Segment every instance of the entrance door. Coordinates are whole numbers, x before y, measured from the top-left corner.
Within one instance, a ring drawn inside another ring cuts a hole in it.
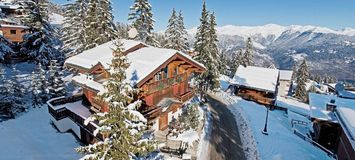
[[[168,115],[169,114],[165,113],[161,115],[159,119],[159,129],[162,130],[166,130],[164,129],[168,128]]]

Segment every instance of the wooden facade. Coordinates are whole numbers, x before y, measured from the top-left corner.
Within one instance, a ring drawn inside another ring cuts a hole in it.
[[[23,35],[25,34],[24,30],[27,28],[23,26],[7,25],[0,25],[0,35],[4,36],[5,38],[14,43],[19,43],[23,41]]]
[[[337,156],[338,160],[354,160],[355,158],[355,152],[353,146],[352,146],[350,141],[345,132],[347,132],[343,129],[339,137],[338,144],[336,151]]]
[[[181,107],[183,102],[187,101],[194,96],[194,91],[189,84],[189,80],[194,73],[203,72],[205,69],[189,59],[177,53],[164,63],[162,64],[146,77],[145,77],[135,86],[141,90],[140,95],[137,95],[143,102],[140,112],[148,119],[148,124],[153,124],[157,119],[159,122],[159,129],[166,129],[169,122],[169,114],[176,113]],[[82,67],[68,65],[67,67],[76,69],[79,73],[90,74],[95,82],[102,83],[108,80],[110,74],[105,69],[101,63],[99,63],[90,69],[80,68]],[[83,93],[92,106],[90,109],[95,112],[109,112],[109,106],[96,98],[98,91],[85,85],[77,84],[83,87]],[[163,111],[161,106],[157,105],[165,98],[169,98],[174,99],[179,102],[172,103],[167,110]],[[144,46],[139,45],[129,49],[133,51]]]
[[[269,93],[264,91],[261,91],[249,88],[237,86],[235,86],[235,94],[243,98],[244,99],[254,101],[261,104],[265,105],[269,105],[269,106],[274,104],[274,100],[275,96],[273,93]]]

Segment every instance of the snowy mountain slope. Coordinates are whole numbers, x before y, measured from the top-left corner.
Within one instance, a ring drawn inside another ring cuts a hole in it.
[[[219,35],[219,45],[222,51],[230,55],[234,55],[239,49],[244,47],[246,38],[251,37],[253,41],[256,52],[255,60],[257,65],[268,66],[273,63],[278,67],[282,69],[291,69],[294,64],[306,58],[313,73],[323,75],[328,74],[336,76],[340,79],[355,79],[355,29],[347,28],[340,30],[333,30],[328,28],[315,26],[304,26],[296,25],[284,26],[273,24],[269,24],[261,26],[235,26],[229,25],[216,28]],[[197,29],[196,27],[188,30],[190,44],[192,44]]]

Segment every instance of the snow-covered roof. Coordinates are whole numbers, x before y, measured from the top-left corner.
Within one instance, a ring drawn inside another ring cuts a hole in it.
[[[102,64],[108,66],[105,62],[105,60],[108,59],[112,59],[113,57],[113,53],[112,49],[115,48],[114,40],[106,43],[85,51],[79,54],[69,58],[66,60],[65,64],[70,64],[82,67],[88,69],[89,69],[94,66],[100,62],[104,61]],[[130,40],[121,40],[123,46],[122,46],[124,50],[125,51],[140,44],[141,44],[141,42]]]
[[[0,2],[0,8],[13,9],[17,9],[21,6],[18,5],[15,5],[8,2]]]
[[[355,148],[355,106],[350,107],[350,106],[348,107],[341,107],[336,109],[336,112],[338,116],[339,121],[342,126],[343,130],[345,130],[345,134],[349,137],[349,139],[351,142],[353,148]]]
[[[97,82],[93,80],[92,76],[87,75],[83,74],[79,74],[79,75],[73,77],[72,80],[75,82],[88,87],[96,91],[103,91],[104,89],[103,85],[102,84]]]
[[[279,70],[275,69],[266,68],[251,66],[243,67],[245,66],[239,66],[235,74],[231,83],[239,85],[256,89],[263,90],[271,92],[275,92],[276,91],[276,87],[279,74]]]
[[[355,100],[355,93],[345,90],[341,91],[339,91],[337,92],[339,97],[353,99]]]
[[[279,79],[282,80],[289,80],[289,82],[292,78],[293,71],[291,70],[280,70],[280,75]]]
[[[21,28],[25,29],[29,28],[29,27],[21,25],[10,25],[4,24],[0,24],[0,29],[1,27],[8,28]]]
[[[128,60],[130,63],[130,67],[126,70],[127,82],[134,84],[138,83],[146,77],[156,69],[175,55],[178,54],[203,67],[205,66],[194,60],[189,56],[176,50],[170,49],[157,48],[148,46],[137,50],[132,52],[127,55]],[[78,55],[71,57],[64,63],[79,66],[84,68],[89,69],[96,65],[96,64],[101,63],[104,68],[109,69],[112,59],[113,59],[112,48],[114,48],[114,43],[112,41],[86,51]],[[141,42],[130,40],[122,40],[125,50],[129,49],[142,43]],[[82,78],[77,80],[83,80]],[[81,83],[85,83],[85,81]]]
[[[338,97],[335,95],[328,95],[313,93],[309,93],[309,102],[311,109],[311,117],[322,120],[329,121],[337,122],[338,121],[333,112],[329,111],[326,110],[326,106],[331,100],[335,100],[335,104],[337,107],[337,109],[342,108],[347,108],[352,107],[353,110],[355,106],[355,100],[350,99],[346,99]]]
[[[304,103],[301,102],[296,99],[290,97],[284,97],[278,96],[275,103],[276,106],[286,108],[289,110],[294,112],[305,116],[309,116],[310,114],[310,106],[308,104]]]

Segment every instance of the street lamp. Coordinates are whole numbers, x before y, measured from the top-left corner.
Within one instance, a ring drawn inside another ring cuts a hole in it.
[[[267,107],[267,111],[265,123],[264,129],[262,130],[262,134],[267,135],[268,135],[267,129],[268,115],[269,111],[269,107]]]

